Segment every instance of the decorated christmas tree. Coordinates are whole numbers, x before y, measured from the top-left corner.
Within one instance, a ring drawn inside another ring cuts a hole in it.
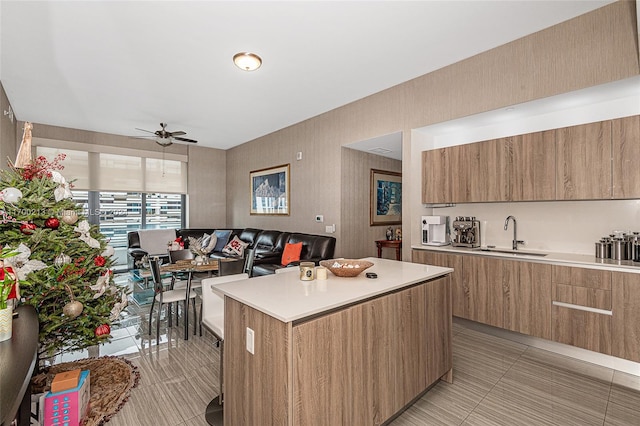
[[[64,153],[51,160],[41,157],[31,160],[31,123],[25,123],[24,137],[15,164],[9,164],[9,168],[0,172],[0,244],[14,255],[2,259],[5,268],[12,267],[21,285],[16,289],[19,302],[34,305],[39,317],[39,355],[42,360],[66,351],[78,350],[110,340],[110,324],[117,319],[127,302],[127,293],[114,285],[112,268],[114,251],[96,225],[90,225],[79,206],[73,200],[69,182],[62,176]]]

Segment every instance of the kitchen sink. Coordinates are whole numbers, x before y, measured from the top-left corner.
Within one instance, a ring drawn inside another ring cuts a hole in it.
[[[517,255],[524,256],[532,256],[543,257],[548,255],[545,253],[535,252],[531,252],[519,250],[500,249],[494,248],[477,248],[472,251],[478,251],[489,252],[509,254],[519,256]]]

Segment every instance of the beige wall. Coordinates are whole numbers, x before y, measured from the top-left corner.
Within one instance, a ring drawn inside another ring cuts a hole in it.
[[[402,168],[402,162],[397,160],[347,148],[342,148],[341,163],[342,172],[341,181],[349,184],[342,185],[341,195],[342,199],[341,230],[341,256],[348,258],[358,258],[370,256],[377,256],[377,249],[373,241],[384,239],[387,226],[370,226],[370,173],[371,169],[401,172]],[[385,249],[382,255],[386,258],[395,259],[395,250]],[[402,225],[391,225],[394,229]]]
[[[226,152],[222,150],[195,146],[188,146],[188,218],[187,227],[197,228],[226,227]]]
[[[9,116],[4,114],[4,111],[9,111],[10,107],[10,104],[2,84],[0,82],[0,111],[2,111],[2,115],[0,117],[0,169],[3,169],[7,168],[7,158],[9,158],[13,163],[17,154],[17,138],[16,134],[17,130],[17,120],[14,116],[13,123],[9,118]]]
[[[341,191],[355,183],[341,180],[341,145],[403,130],[403,176],[411,176],[408,159],[421,153],[411,153],[410,129],[621,79],[639,74],[635,2],[621,1],[452,65],[229,150],[227,154],[227,209],[230,226],[251,226],[318,233],[318,225],[313,221],[315,212],[324,212],[326,223],[336,223],[337,257],[352,252],[358,243],[347,237],[341,219],[350,213],[342,203]],[[279,218],[249,215],[248,196],[248,171],[292,162],[291,217]],[[404,179],[402,193],[409,193],[412,186],[421,183]],[[303,151],[306,155],[302,161],[295,162],[295,151]],[[408,255],[410,243],[405,240],[404,257]],[[410,201],[405,197],[403,201],[403,218],[406,211],[404,205]],[[316,154],[310,162],[309,152]]]

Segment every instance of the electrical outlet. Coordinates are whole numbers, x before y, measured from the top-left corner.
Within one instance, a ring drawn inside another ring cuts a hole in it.
[[[336,230],[335,225],[336,224],[331,224],[333,225],[329,225],[325,226],[325,232],[330,233],[335,233]]]
[[[246,348],[249,353],[254,354],[254,332],[255,331],[248,327],[246,329]]]
[[[322,223],[324,220],[323,215],[316,215],[315,217],[315,221],[319,223]]]

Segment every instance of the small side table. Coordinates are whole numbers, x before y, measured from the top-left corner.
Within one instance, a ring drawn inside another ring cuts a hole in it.
[[[401,259],[402,240],[378,240],[375,241],[377,248],[378,254],[377,252],[377,257],[380,258],[382,257],[382,248],[395,248],[396,252],[396,258],[399,262]]]

